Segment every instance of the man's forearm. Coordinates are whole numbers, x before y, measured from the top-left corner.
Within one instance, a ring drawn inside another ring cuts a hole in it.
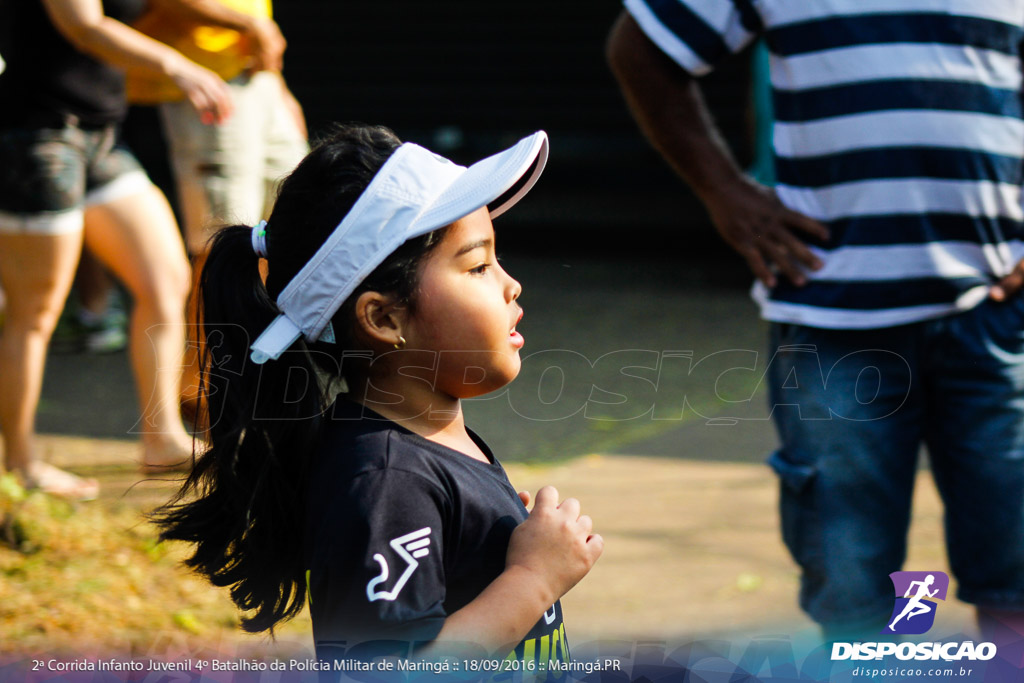
[[[749,179],[736,162],[715,125],[694,79],[665,55],[643,32],[631,16],[623,12],[612,31],[608,43],[608,60],[638,125],[653,145],[702,200],[715,227],[723,238],[746,260],[753,273],[768,287],[775,287],[777,271],[798,286],[806,282],[805,269],[814,270],[822,268],[822,262],[795,233],[802,233],[827,241],[829,232],[824,225],[783,205],[773,190]]]
[[[643,33],[631,16],[624,12],[613,27],[607,46],[607,56],[612,71],[619,83],[628,105],[642,132],[673,168],[707,204],[716,191],[741,179],[743,175],[706,107],[699,87],[693,78],[661,52]]]

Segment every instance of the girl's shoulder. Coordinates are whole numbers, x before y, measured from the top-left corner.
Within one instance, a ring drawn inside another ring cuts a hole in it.
[[[418,475],[427,480],[448,486],[481,478],[508,481],[504,471],[483,441],[471,432],[472,437],[489,458],[491,462],[485,463],[429,440],[358,404],[347,401],[338,401],[327,414],[320,436],[314,462],[314,476],[329,476],[332,480],[351,479],[370,472],[391,471]]]
[[[341,465],[352,476],[365,471],[384,469],[401,464],[409,465],[420,459],[421,444],[408,438],[409,433],[394,422],[360,405],[347,401],[338,401],[327,414],[319,439],[315,463],[328,462]]]
[[[429,454],[414,441],[408,439],[401,428],[389,421],[359,414],[355,409],[347,407],[327,417],[320,430],[307,481],[310,504],[317,506],[334,499],[330,505],[340,505],[347,510],[364,507],[363,500],[377,501],[406,496],[421,496],[441,502],[449,489],[446,474],[431,464]],[[322,511],[313,516],[322,517]]]

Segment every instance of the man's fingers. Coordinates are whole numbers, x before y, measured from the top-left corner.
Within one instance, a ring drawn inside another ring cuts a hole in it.
[[[828,240],[830,235],[828,228],[818,221],[798,212],[789,209],[785,209],[782,216],[784,222],[807,234],[814,236],[823,241]]]
[[[521,501],[525,507],[529,507],[531,499],[531,495],[529,491],[522,491],[518,492],[518,496]]]
[[[739,251],[746,261],[750,269],[756,278],[762,282],[766,287],[771,288],[775,286],[776,282],[776,278],[764,260],[759,249],[752,244],[748,244],[740,249]]]
[[[1014,269],[1010,274],[1003,278],[995,285],[990,289],[990,298],[996,301],[1004,301],[1017,293],[1024,284],[1024,261],[1018,263]]]
[[[783,243],[771,241],[766,241],[765,245],[766,255],[769,260],[776,265],[781,274],[794,284],[801,287],[805,282],[806,278],[794,259],[791,253]]]
[[[745,259],[755,276],[768,287],[774,287],[777,281],[775,270],[797,286],[802,286],[807,280],[805,270],[819,270],[824,264],[811,248],[797,237],[792,231],[793,226],[774,221],[766,225],[755,228],[748,227],[742,228],[736,232],[744,235],[739,241],[737,249]],[[800,216],[793,212],[789,213],[794,216]]]
[[[799,239],[791,232],[783,230],[779,236],[781,242],[788,253],[791,260],[795,261],[807,268],[814,270],[820,269],[824,264],[820,258],[814,253],[810,247]]]

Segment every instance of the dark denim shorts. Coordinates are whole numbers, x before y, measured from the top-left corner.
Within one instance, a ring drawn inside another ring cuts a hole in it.
[[[31,233],[33,225],[43,226],[40,231],[47,232],[47,217],[57,218],[82,209],[90,193],[97,192],[117,181],[144,173],[136,160],[126,148],[115,144],[116,132],[113,126],[97,129],[83,129],[72,123],[59,128],[0,128],[0,213],[4,214],[1,228],[17,229],[19,216],[35,220],[20,222]]]
[[[826,330],[781,323],[772,324],[769,396],[782,447],[768,461],[780,477],[783,539],[802,569],[801,606],[825,627],[885,622],[893,607],[893,587],[887,575],[903,568],[912,494],[921,446],[926,446],[933,475],[945,505],[945,530],[951,567],[959,585],[958,598],[985,607],[1024,611],[1024,295],[1003,303],[987,301],[968,312],[914,324],[878,330]],[[906,567],[925,571],[936,567]]]

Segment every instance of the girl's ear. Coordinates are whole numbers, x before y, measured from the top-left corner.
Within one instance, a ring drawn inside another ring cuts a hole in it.
[[[393,297],[373,291],[366,291],[359,295],[355,307],[356,333],[366,342],[377,345],[392,347],[400,343],[408,312],[407,307],[398,303]]]

